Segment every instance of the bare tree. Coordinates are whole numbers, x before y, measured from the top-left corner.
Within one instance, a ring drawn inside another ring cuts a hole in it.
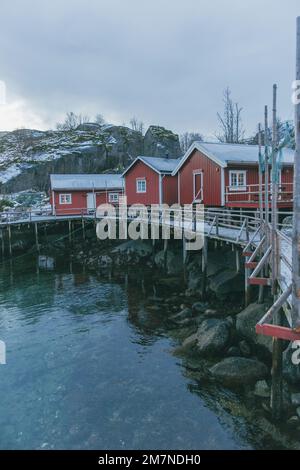
[[[140,122],[136,117],[132,117],[130,121],[130,125],[132,129],[141,133],[144,134],[144,124],[141,120]]]
[[[186,132],[180,135],[180,143],[182,151],[185,153],[192,144],[193,142],[198,141],[203,141],[203,135],[199,133],[191,132]]]
[[[102,114],[100,114],[100,113],[96,115],[95,119],[95,123],[99,124],[100,125],[104,125],[106,121],[105,120]]]
[[[73,112],[68,112],[66,115],[64,122],[60,123],[57,123],[56,128],[61,131],[67,131],[74,130],[80,125],[89,122],[89,116],[80,114],[76,114]]]
[[[229,88],[226,88],[224,92],[223,97],[224,108],[223,115],[217,113],[217,115],[221,129],[221,133],[216,136],[220,142],[231,143],[239,143],[243,142],[245,132],[242,123],[241,115],[243,107],[242,109],[238,103],[234,103],[231,97],[231,92]]]

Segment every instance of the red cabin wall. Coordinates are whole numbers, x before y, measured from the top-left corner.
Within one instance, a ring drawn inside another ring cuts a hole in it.
[[[87,207],[87,193],[91,193],[93,190],[83,190],[79,191],[67,190],[54,191],[55,211],[56,215],[77,215],[82,213],[86,213]],[[115,190],[111,189],[106,193],[105,189],[104,191],[97,190],[95,191],[96,199],[96,208],[101,204],[109,202],[108,195],[110,192],[114,193],[118,192],[120,196],[123,192],[119,189]],[[59,194],[72,194],[72,204],[59,204]],[[53,208],[53,198],[51,192],[50,201]]]
[[[221,196],[221,178],[222,168],[198,150],[195,150],[187,160],[179,171],[179,183],[180,189],[179,200],[180,204],[191,204],[193,201],[193,174],[194,170],[202,170],[203,174],[203,204],[209,206],[221,206],[222,197]]]
[[[159,204],[159,174],[146,165],[141,161],[137,161],[129,170],[125,175],[125,193],[127,197],[127,204],[130,205],[139,203],[147,205],[154,204]],[[136,193],[136,179],[145,177],[146,181],[146,193]]]
[[[287,166],[283,167],[282,166],[281,177],[281,182],[282,184],[289,183],[293,183],[293,167],[291,166],[285,167]]]
[[[170,205],[177,203],[178,203],[178,179],[177,175],[173,176],[165,175],[162,180],[163,192],[162,196],[163,198],[163,203]]]
[[[84,210],[86,210],[86,191],[76,191],[61,190],[55,193],[54,191],[55,211],[56,215],[75,215],[79,214]],[[72,194],[72,204],[59,204],[59,194]]]

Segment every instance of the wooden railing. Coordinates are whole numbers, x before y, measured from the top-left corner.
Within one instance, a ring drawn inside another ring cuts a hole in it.
[[[259,205],[260,193],[262,197],[263,205],[265,205],[265,184],[262,185],[262,191],[260,192],[259,184],[251,184],[239,188],[228,186],[226,188],[225,194],[225,198],[226,204],[255,204]],[[293,199],[293,183],[281,183],[278,187],[278,203],[292,203]],[[268,200],[270,204],[272,199],[271,192],[271,184],[269,184],[268,195]]]

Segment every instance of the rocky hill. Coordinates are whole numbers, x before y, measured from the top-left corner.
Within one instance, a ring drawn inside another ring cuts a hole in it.
[[[93,123],[87,123],[80,126],[75,130],[65,131],[43,131],[27,129],[22,129],[11,132],[0,132],[0,193],[9,193],[32,189],[44,191],[49,188],[49,173],[93,173],[109,171],[121,172],[137,155],[167,156],[177,158],[181,153],[178,135],[160,126],[150,126],[145,135],[123,126],[105,125],[101,126]]]

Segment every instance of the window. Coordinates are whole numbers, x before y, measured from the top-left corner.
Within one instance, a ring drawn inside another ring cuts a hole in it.
[[[111,203],[115,203],[119,201],[119,194],[117,193],[109,193],[109,202]]]
[[[136,182],[136,192],[139,193],[146,193],[146,180],[144,179],[137,179]]]
[[[230,171],[229,175],[230,189],[232,190],[241,191],[245,191],[246,189],[246,171]]]
[[[70,194],[59,194],[59,203],[62,204],[72,204],[72,195]]]

